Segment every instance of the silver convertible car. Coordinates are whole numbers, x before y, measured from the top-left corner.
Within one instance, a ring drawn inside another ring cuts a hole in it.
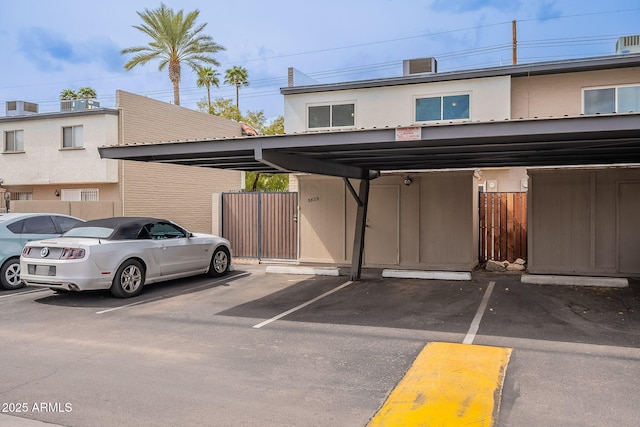
[[[21,279],[28,286],[48,288],[59,291],[76,291],[109,289],[114,296],[123,298],[138,295],[147,284],[206,273],[214,277],[228,273],[231,262],[229,240],[209,234],[192,233],[169,220],[139,217],[117,217],[84,222],[74,227],[60,237],[29,242],[24,248],[20,259]]]

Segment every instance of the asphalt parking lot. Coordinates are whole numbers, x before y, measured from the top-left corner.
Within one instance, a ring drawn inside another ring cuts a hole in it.
[[[231,276],[216,280],[200,277],[149,286],[141,296],[125,300],[112,298],[108,292],[57,294],[47,290],[25,289],[0,293],[0,356],[0,425],[14,426],[30,420],[69,426],[163,425],[244,426],[367,426],[426,346],[433,342],[462,343],[511,349],[495,424],[502,426],[635,426],[640,416],[640,395],[636,387],[640,372],[640,281],[631,279],[629,288],[533,285],[520,283],[518,274],[475,273],[471,282],[382,278],[378,271],[365,270],[362,281],[350,283],[346,277],[304,276],[266,273],[263,265],[238,265]]]

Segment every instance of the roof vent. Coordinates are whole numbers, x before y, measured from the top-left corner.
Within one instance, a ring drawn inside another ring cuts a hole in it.
[[[433,73],[437,73],[437,63],[436,58],[430,57],[428,58],[421,58],[406,60],[403,61],[403,75],[406,76],[416,74]]]
[[[640,35],[633,35],[629,36],[623,36],[619,38],[616,44],[616,53],[619,54],[640,53]]]
[[[24,101],[6,101],[6,116],[17,116],[33,114],[37,114],[39,109],[38,104],[28,102]]]

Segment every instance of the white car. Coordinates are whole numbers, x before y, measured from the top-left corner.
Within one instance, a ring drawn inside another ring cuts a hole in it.
[[[25,245],[20,259],[21,279],[27,286],[48,288],[59,291],[77,291],[109,289],[114,296],[123,298],[138,295],[146,284],[164,281],[206,273],[213,277],[222,276],[229,271],[231,263],[230,241],[217,236],[190,232],[169,220],[139,217],[116,217],[89,221],[79,224],[60,237],[29,242]]]

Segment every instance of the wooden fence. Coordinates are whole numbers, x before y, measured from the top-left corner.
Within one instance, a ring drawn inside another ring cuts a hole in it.
[[[518,258],[527,259],[527,193],[480,193],[479,203],[480,229],[480,261],[484,262],[488,260],[502,261],[507,260],[511,262]]]
[[[247,192],[245,193],[222,193],[222,222],[223,236],[231,241],[234,257],[266,259],[297,259],[297,193],[275,193]]]

